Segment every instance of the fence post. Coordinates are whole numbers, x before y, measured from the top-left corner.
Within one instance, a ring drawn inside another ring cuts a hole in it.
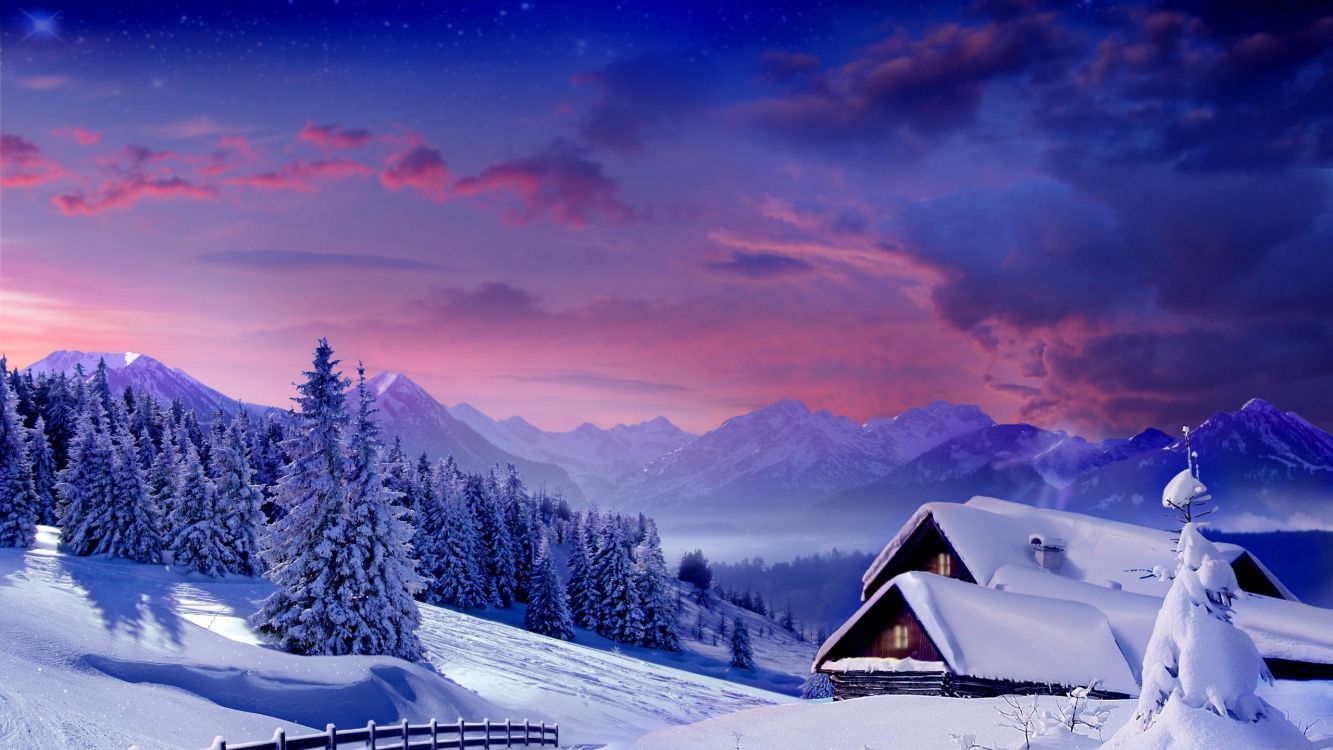
[[[337,741],[336,728],[334,724],[331,723],[326,726],[327,736],[327,750],[337,750]]]
[[[466,747],[465,738],[465,724],[464,720],[461,716],[458,720],[458,732],[459,742],[458,746],[461,750]]]
[[[408,719],[404,718],[402,721],[402,750],[410,750],[409,733],[409,724]]]
[[[286,750],[286,741],[285,730],[280,727],[275,730],[274,739],[276,750]]]
[[[431,741],[431,750],[436,750],[438,743],[438,725],[436,720],[432,718],[429,725]]]
[[[512,741],[512,727],[510,718],[505,720],[505,730],[506,738],[505,747],[507,748],[511,747]]]
[[[483,723],[485,735],[484,743],[483,747],[487,750],[489,750],[491,746],[490,744],[491,734],[490,720],[486,718]]]
[[[368,745],[368,750],[376,750],[376,724],[372,719],[367,725],[369,747]]]
[[[559,747],[559,725],[557,722],[554,726],[555,737],[554,738],[553,746]]]
[[[546,724],[544,719],[540,724],[539,747],[544,747],[546,742]]]
[[[525,718],[524,725],[524,747],[529,746],[530,738],[530,724],[529,720]]]

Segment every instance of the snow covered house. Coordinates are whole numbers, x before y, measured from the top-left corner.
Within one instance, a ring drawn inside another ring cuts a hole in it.
[[[1172,533],[1059,510],[1038,508],[993,498],[977,497],[965,503],[929,503],[922,506],[876,558],[863,577],[863,605],[819,649],[813,668],[830,675],[838,699],[885,693],[927,693],[970,697],[1014,693],[1057,693],[1098,680],[1097,691],[1106,697],[1137,694],[1143,654],[1169,583],[1151,574],[1156,569],[1171,569],[1176,544]],[[1256,557],[1237,545],[1221,544],[1243,589],[1253,595],[1236,602],[1235,620],[1253,639],[1275,676],[1288,679],[1333,678],[1333,611],[1302,604]]]

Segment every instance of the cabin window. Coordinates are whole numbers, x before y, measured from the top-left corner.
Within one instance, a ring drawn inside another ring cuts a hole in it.
[[[910,645],[910,636],[908,626],[904,624],[898,624],[893,627],[892,634],[892,644],[894,651],[899,652],[908,650]]]
[[[932,571],[939,575],[947,577],[952,577],[952,572],[951,557],[948,552],[941,552],[936,555]]]

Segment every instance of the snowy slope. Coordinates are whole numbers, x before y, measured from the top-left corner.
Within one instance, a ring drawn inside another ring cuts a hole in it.
[[[552,640],[498,622],[424,605],[421,634],[429,662],[444,678],[424,666],[381,657],[298,657],[261,647],[244,618],[271,589],[265,581],[241,577],[218,580],[179,575],[163,568],[97,558],[74,558],[55,551],[58,530],[44,527],[37,550],[0,550],[0,739],[0,748],[68,748],[72,750],[120,750],[134,743],[145,750],[202,748],[219,734],[233,742],[268,738],[279,724],[296,731],[333,722],[347,727],[394,720],[467,717],[560,722],[563,738],[572,743],[627,742],[649,731],[721,715],[729,711],[793,700],[772,692],[645,661],[612,650]],[[661,655],[659,660],[699,668],[691,656]],[[518,609],[501,614],[512,619],[523,616]]]
[[[175,399],[179,399],[184,407],[195,411],[200,420],[207,421],[215,408],[230,416],[241,407],[238,401],[226,396],[195,379],[180,369],[170,367],[148,355],[131,352],[117,353],[58,350],[27,367],[34,375],[46,372],[74,374],[76,366],[82,365],[86,378],[91,379],[100,360],[105,360],[107,368],[107,380],[114,394],[129,386],[137,393],[149,393],[165,406]],[[267,411],[269,407],[250,407],[252,411]]]
[[[354,726],[406,716],[415,721],[437,716],[501,716],[503,710],[424,667],[381,657],[299,657],[258,647],[241,618],[269,590],[267,584],[243,577],[221,582],[176,575],[162,568],[101,559],[69,557],[54,551],[58,531],[44,526],[35,550],[0,549],[0,749],[122,750],[133,744],[145,750],[188,750],[207,746],[219,734],[231,739],[267,739],[279,724],[290,729],[322,728],[326,722]]]
[[[389,440],[396,436],[401,438],[409,456],[425,451],[434,459],[452,455],[463,470],[474,472],[488,470],[498,465],[502,470],[509,462],[514,464],[530,487],[560,492],[574,501],[582,499],[581,491],[564,470],[552,464],[532,460],[506,451],[494,444],[458,418],[406,375],[394,372],[384,372],[373,377],[368,383],[376,395],[377,418]]]
[[[637,750],[736,750],[944,750],[956,750],[960,746],[949,737],[951,733],[974,735],[976,743],[989,748],[1023,748],[1023,736],[1001,725],[996,708],[1005,708],[1002,699],[961,699],[896,695],[871,697],[839,702],[804,703],[747,710],[688,726],[662,730],[646,736],[633,746]],[[1328,747],[1333,730],[1333,682],[1281,682],[1274,687],[1262,685],[1258,693],[1301,725],[1315,723],[1309,734],[1319,747]],[[1086,729],[1079,739],[1065,732],[1032,740],[1033,750],[1090,750],[1101,745]],[[1102,736],[1109,737],[1134,714],[1135,701],[1105,701],[1100,704],[1111,712]],[[1041,709],[1055,712],[1059,698],[1044,696],[1039,699]]]

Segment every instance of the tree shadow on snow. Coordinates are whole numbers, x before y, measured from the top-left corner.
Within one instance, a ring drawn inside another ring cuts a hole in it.
[[[117,560],[62,557],[57,558],[62,571],[85,592],[89,603],[98,613],[106,630],[111,633],[122,633],[140,642],[150,641],[165,642],[177,647],[182,644],[182,620],[176,613],[177,604],[171,582],[137,574],[137,564]]]

